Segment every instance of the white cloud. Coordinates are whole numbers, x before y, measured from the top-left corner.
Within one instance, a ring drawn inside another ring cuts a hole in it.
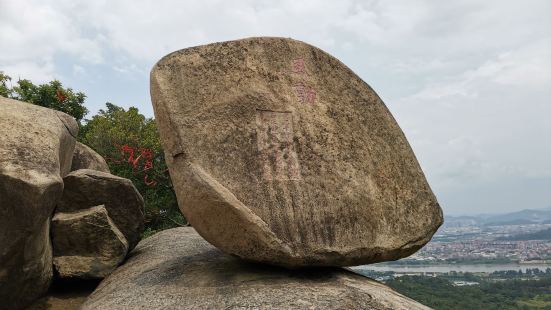
[[[496,64],[489,64],[503,69],[495,77],[496,82],[508,85],[542,88],[548,88],[551,83],[551,36],[541,40],[532,45],[520,49],[514,52],[505,53],[500,56]]]
[[[45,62],[25,61],[9,64],[4,65],[0,67],[0,71],[4,71],[4,73],[11,77],[13,81],[11,82],[15,82],[19,79],[27,79],[31,80],[36,83],[44,83],[50,81],[56,77],[53,62],[49,61]]]
[[[456,210],[466,203],[476,204],[477,197],[459,199],[446,197],[468,197],[468,188],[475,185],[483,189],[499,185],[502,179],[551,178],[551,44],[551,2],[544,0],[508,1],[492,0],[435,1],[423,0],[342,0],[271,1],[263,0],[143,1],[127,0],[115,1],[33,0],[0,2],[0,69],[12,75],[43,81],[56,77],[74,77],[67,84],[81,83],[91,102],[96,105],[112,99],[142,104],[140,110],[151,111],[147,90],[148,73],[153,63],[168,52],[191,46],[258,35],[293,37],[321,47],[342,60],[376,89],[394,114],[407,135],[445,208]],[[526,186],[527,195],[541,198],[542,194]]]
[[[551,74],[551,58],[549,52],[551,45],[549,37],[514,50],[504,52],[474,68],[468,68],[459,74],[441,77],[440,81],[426,85],[416,93],[402,98],[393,106],[397,117],[415,148],[419,152],[429,174],[442,189],[453,191],[460,190],[466,183],[483,185],[487,183],[498,182],[504,178],[533,178],[540,177],[551,178],[551,124],[549,116],[551,112]]]
[[[83,66],[75,64],[72,67],[73,75],[77,76],[79,75],[83,75],[86,73],[86,69]]]
[[[69,13],[61,11],[54,3],[47,3],[36,1],[2,1],[0,5],[0,40],[3,44],[0,50],[0,69],[15,75],[25,74],[25,77],[39,80],[50,79],[55,73],[55,56],[72,55],[86,63],[99,63],[103,59],[97,42],[83,36],[79,29],[78,21],[74,20]]]

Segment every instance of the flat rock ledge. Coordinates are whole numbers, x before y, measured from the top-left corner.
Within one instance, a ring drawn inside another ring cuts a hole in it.
[[[82,309],[107,309],[111,310],[124,309],[409,309],[430,309],[396,292],[383,284],[341,268],[323,268],[292,270],[247,262],[224,253],[202,239],[193,228],[176,228],[161,232],[140,242],[130,254],[127,262],[102,281],[98,287],[83,304]]]

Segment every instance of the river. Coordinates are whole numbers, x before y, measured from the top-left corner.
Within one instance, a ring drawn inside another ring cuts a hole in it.
[[[386,271],[393,271],[397,273],[424,272],[433,273],[431,272],[444,273],[452,271],[463,272],[483,272],[490,273],[496,271],[516,270],[515,271],[521,270],[524,272],[528,269],[532,269],[537,268],[543,271],[547,268],[551,268],[551,264],[521,264],[511,263],[509,264],[460,264],[438,265],[411,265],[407,266],[401,265],[384,265],[376,264],[353,267],[352,269],[359,270],[370,270],[383,272]]]

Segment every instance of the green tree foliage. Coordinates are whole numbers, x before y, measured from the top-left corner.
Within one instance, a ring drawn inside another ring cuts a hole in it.
[[[11,98],[13,91],[11,85],[11,77],[10,77],[6,75],[1,71],[0,72],[0,96]]]
[[[24,79],[17,81],[15,86],[12,86],[10,77],[2,72],[0,72],[0,95],[9,98],[27,102],[49,108],[64,112],[74,117],[79,123],[88,112],[84,104],[86,96],[81,92],[76,92],[69,88],[64,88],[61,82],[57,80],[53,80],[46,84],[35,85],[31,81]]]
[[[518,279],[495,282],[486,282],[480,278],[476,279],[481,285],[469,286],[454,286],[448,279],[419,276],[403,276],[386,282],[388,285],[403,294],[435,309],[444,309],[449,310],[458,309],[494,309],[498,310],[511,309],[551,309],[551,278],[547,277],[537,280]]]
[[[146,235],[156,231],[182,225],[186,223],[178,208],[175,195],[165,161],[155,121],[140,114],[137,108],[131,106],[128,110],[110,103],[106,103],[106,109],[99,112],[83,126],[79,135],[82,142],[95,150],[105,158],[113,174],[130,179],[135,185],[144,198],[146,206]]]

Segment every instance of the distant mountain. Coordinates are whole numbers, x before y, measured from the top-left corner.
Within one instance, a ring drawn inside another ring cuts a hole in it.
[[[519,219],[506,220],[498,221],[500,220],[487,223],[484,223],[484,225],[489,226],[495,226],[514,225],[526,225],[530,224],[541,223],[541,222],[529,219],[521,218]]]
[[[551,209],[527,209],[516,212],[499,215],[491,217],[485,221],[485,225],[489,226],[506,225],[509,223],[514,223],[516,222],[520,224],[541,223],[545,221],[551,220]]]
[[[449,227],[480,226],[484,225],[487,226],[515,225],[532,224],[540,224],[551,223],[551,207],[543,209],[527,209],[515,212],[500,214],[485,214],[470,216],[446,216],[445,221],[445,225]]]
[[[513,241],[536,240],[551,240],[551,228],[550,228],[543,230],[532,233],[522,234],[517,235],[508,237],[501,237],[496,240],[500,240]]]
[[[445,216],[444,225],[446,227],[460,227],[473,226],[477,226],[482,225],[483,221],[481,218],[472,216]]]

